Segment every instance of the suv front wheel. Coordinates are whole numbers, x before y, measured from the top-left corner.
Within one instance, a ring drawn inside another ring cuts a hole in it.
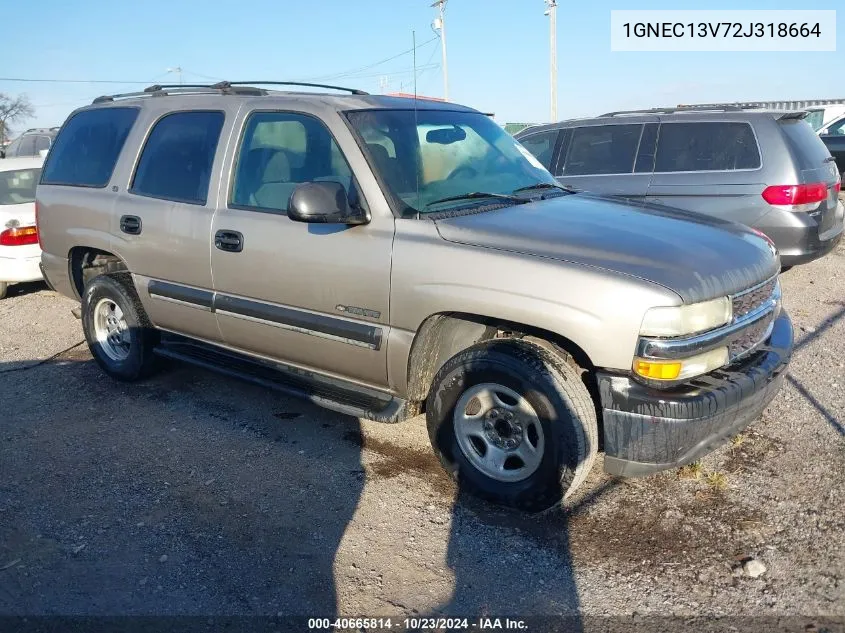
[[[543,511],[558,504],[581,484],[589,472],[597,454],[597,424],[594,404],[574,362],[561,354],[527,341],[498,339],[480,343],[461,352],[445,363],[434,379],[427,401],[427,423],[430,440],[441,462],[462,490],[493,502],[531,512]]]
[[[122,381],[135,381],[149,376],[156,368],[156,358],[153,351],[158,341],[158,334],[150,324],[136,294],[129,274],[123,273],[115,275],[101,275],[92,279],[85,288],[82,301],[82,326],[89,349],[96,362],[109,376]]]

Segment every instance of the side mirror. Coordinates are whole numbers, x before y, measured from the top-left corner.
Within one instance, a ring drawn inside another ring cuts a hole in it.
[[[340,183],[332,181],[317,181],[313,182],[302,183],[295,188],[290,198],[288,208],[288,217],[293,221],[309,223],[327,223],[353,225],[366,224],[370,222],[370,215],[361,208],[353,207],[349,204],[346,190]]]

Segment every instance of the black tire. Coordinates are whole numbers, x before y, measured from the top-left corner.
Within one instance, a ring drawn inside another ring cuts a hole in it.
[[[153,351],[159,340],[158,332],[152,327],[138,298],[128,273],[109,275],[100,275],[90,280],[84,290],[82,300],[82,326],[89,349],[96,362],[110,377],[122,381],[130,382],[149,377],[157,368],[157,358]],[[95,310],[102,300],[110,301],[119,306],[128,329],[128,354],[125,359],[116,359],[112,357],[97,336],[95,325]]]
[[[497,339],[477,344],[459,353],[444,364],[435,377],[426,402],[428,432],[433,447],[443,466],[458,483],[461,490],[492,502],[530,512],[540,512],[558,505],[584,481],[594,463],[598,448],[596,410],[587,388],[581,379],[581,371],[571,358],[527,341]],[[465,390],[483,383],[502,385],[525,398],[537,414],[545,439],[540,463],[535,471],[520,481],[500,481],[484,473],[472,464],[460,446],[456,435],[454,419],[456,406]]]

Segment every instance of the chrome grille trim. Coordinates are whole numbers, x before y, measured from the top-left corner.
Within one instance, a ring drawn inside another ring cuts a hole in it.
[[[771,278],[759,284],[740,293],[730,296],[733,314],[733,321],[735,322],[758,308],[771,298],[777,283],[777,274]]]
[[[771,285],[768,296],[764,300],[738,318],[734,318],[730,324],[705,332],[691,336],[674,338],[655,338],[639,337],[635,354],[639,357],[660,360],[681,359],[722,347],[728,346],[730,363],[755,351],[770,335],[779,310],[781,294],[775,277],[730,298],[751,296],[753,299],[759,296],[758,291]]]

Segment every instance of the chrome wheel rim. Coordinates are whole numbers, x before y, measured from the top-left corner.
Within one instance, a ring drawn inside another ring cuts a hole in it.
[[[93,322],[95,337],[101,348],[108,358],[117,362],[125,361],[130,355],[130,338],[128,325],[121,309],[113,300],[104,297],[95,305]]]
[[[510,388],[494,383],[484,383],[473,386],[463,393],[456,406],[453,419],[457,442],[462,452],[469,462],[484,475],[500,482],[514,482],[526,479],[538,469],[544,455],[544,436],[541,423],[532,405],[522,396]]]

